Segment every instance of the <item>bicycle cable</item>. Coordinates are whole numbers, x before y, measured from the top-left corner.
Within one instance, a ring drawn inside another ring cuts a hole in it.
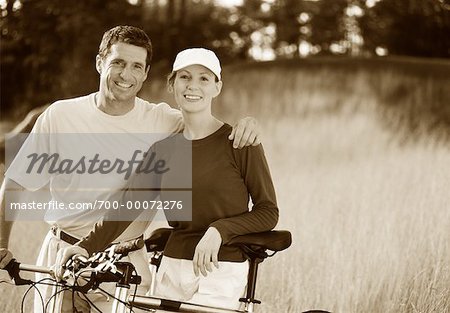
[[[131,305],[125,301],[121,300],[117,298],[113,295],[107,291],[103,289],[100,287],[98,287],[99,290],[106,294],[113,299],[118,301],[118,302],[123,304],[128,307],[131,311],[130,313],[134,312],[134,311]],[[136,291],[137,289],[137,284],[136,286]]]
[[[33,288],[35,288],[37,290],[41,300],[42,305],[44,305],[43,297],[42,296],[40,292],[37,287],[36,287],[34,283],[32,284],[31,284],[24,294],[22,298],[21,305],[21,313],[24,313],[25,301],[27,295],[29,291]]]
[[[57,296],[61,293],[66,291],[71,290],[71,286],[67,286],[65,287],[60,290],[59,290],[56,292],[46,301],[44,309],[44,313],[47,311],[49,305],[53,298],[55,298]]]
[[[85,268],[75,273],[75,268],[67,274],[74,279],[73,285],[62,284],[56,281],[55,279],[47,277],[40,280],[36,282],[31,281],[30,285],[22,297],[21,306],[21,313],[24,313],[25,305],[25,301],[27,297],[29,292],[34,288],[36,292],[39,297],[44,313],[48,310],[50,302],[57,296],[63,292],[68,291],[72,291],[72,308],[75,309],[75,294],[89,303],[90,306],[100,313],[102,312],[89,298],[86,294],[75,289],[80,286],[78,282],[80,278],[87,282],[88,280],[81,276],[83,274],[87,272],[96,272],[96,270],[91,268]],[[53,293],[47,301],[44,301],[44,297],[38,287],[38,285],[56,286],[57,287],[59,286],[63,288]],[[130,310],[130,313],[134,313],[133,306],[127,302],[117,298],[109,292],[98,286],[97,288],[106,295],[124,305]],[[137,293],[138,286],[139,285],[135,284],[135,289],[133,295],[133,299],[136,297]],[[1,280],[0,283],[5,283],[9,284],[14,285],[11,281]],[[134,268],[133,273],[137,275],[138,274]]]
[[[41,301],[42,306],[44,309],[44,300],[41,292],[37,286],[37,285],[41,284],[45,284],[43,282],[47,280],[54,281],[50,278],[44,278],[36,282],[32,282],[25,292],[23,296],[22,295],[21,306],[21,313],[24,313],[25,301],[26,298],[31,289],[33,289],[34,288],[37,293],[38,294]],[[52,285],[53,287],[53,283],[48,285]]]
[[[72,307],[73,311],[76,311],[75,302],[75,294],[81,299],[85,298],[84,299],[90,306],[90,308],[94,308],[97,312],[102,313],[102,311],[89,299],[87,295],[81,292],[78,291],[77,292],[75,288],[79,286],[79,282],[78,284],[79,279],[84,279],[81,275],[86,272],[94,272],[94,270],[92,269],[83,269],[85,270],[81,270],[76,273],[74,271],[70,273],[73,275],[74,283],[71,289],[72,291]]]
[[[135,312],[131,306],[128,303],[117,298],[113,295],[100,287],[97,287],[98,289],[111,298],[123,304],[128,307],[131,311],[130,313],[131,313]],[[81,271],[80,271],[75,275],[74,280],[75,284],[79,283],[78,282],[78,279],[85,279],[80,275],[82,274],[89,271],[94,272],[94,270],[92,269],[86,269]],[[85,293],[80,293],[89,304],[93,307],[99,312],[102,313],[102,311],[97,307],[95,305],[88,297]],[[135,291],[135,295],[137,291],[137,286],[136,284]]]
[[[123,304],[132,311],[129,313],[131,313],[135,312],[130,304],[125,301],[122,300],[115,297],[115,295],[113,295],[99,286],[96,288],[98,289],[111,298],[118,301],[118,302]],[[83,279],[85,278],[79,276],[84,272],[89,271],[95,271],[92,269],[86,269],[77,273],[77,276],[75,276],[75,282],[77,282],[79,278]],[[137,283],[135,286],[134,298],[136,296],[137,292]],[[138,274],[135,269],[134,271],[133,269],[133,273]],[[91,301],[87,299],[86,299],[90,304],[91,302]]]
[[[139,285],[135,284],[135,289],[133,295],[133,299],[132,297],[133,301],[134,301],[137,294],[137,290],[138,286]],[[133,305],[129,304],[129,309],[132,311],[130,312],[134,312],[133,307]],[[138,273],[137,272],[134,268],[133,272],[137,277]]]
[[[97,312],[102,313],[102,311],[91,301],[93,300],[90,300],[86,294],[82,293],[80,293],[77,291],[78,296],[82,297],[88,302],[92,309],[93,307]]]

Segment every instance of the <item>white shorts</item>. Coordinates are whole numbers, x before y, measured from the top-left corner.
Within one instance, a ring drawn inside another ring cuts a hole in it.
[[[36,264],[39,266],[44,266],[49,267],[53,266],[56,260],[57,252],[61,249],[71,245],[54,236],[50,230],[43,242]],[[121,261],[127,261],[133,263],[138,273],[142,278],[142,282],[138,288],[138,294],[144,294],[148,291],[150,284],[150,278],[151,276],[148,265],[145,247],[140,250],[131,252],[128,257],[121,259]],[[97,293],[88,294],[90,300],[103,312],[110,312],[112,307],[113,299],[107,300],[105,295]],[[54,312],[68,312],[73,313],[72,308],[71,291],[64,292],[62,303],[56,304],[62,308]],[[90,305],[82,298],[77,296],[74,298],[75,306],[80,313],[90,313]],[[53,293],[53,287],[51,286],[38,284],[37,286],[42,296],[45,305]],[[34,300],[34,313],[43,313],[42,299],[36,290]],[[115,283],[106,283],[99,286],[103,289],[114,295],[115,291]],[[36,273],[36,282],[44,278],[48,278],[51,276],[44,274]],[[134,291],[134,285],[129,289]]]
[[[157,273],[156,280],[155,296],[175,300],[205,305],[230,309],[239,309],[240,305],[239,299],[244,295],[247,283],[247,278],[249,266],[248,261],[240,262],[219,262],[219,269],[213,267],[213,271],[208,273],[206,277],[201,274],[196,277],[193,270],[193,260],[176,259],[164,256]]]

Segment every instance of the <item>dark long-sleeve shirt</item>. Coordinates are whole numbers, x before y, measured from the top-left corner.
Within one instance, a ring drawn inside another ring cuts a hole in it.
[[[190,141],[181,136],[172,137],[155,144],[150,150],[166,160],[169,171],[161,175],[151,175],[152,187],[159,183],[161,200],[188,202],[192,194],[192,220],[177,220],[178,211],[174,210],[165,211],[169,223],[174,229],[163,254],[173,258],[192,259],[196,246],[209,227],[215,227],[222,236],[222,246],[219,252],[219,261],[241,261],[245,259],[238,248],[225,245],[233,238],[241,235],[273,229],[278,221],[278,211],[275,193],[267,162],[261,145],[255,147],[251,146],[239,150],[233,148],[228,136],[232,128],[226,124],[217,131],[203,139]],[[105,221],[96,224],[94,230],[79,243],[90,252],[102,249],[116,238],[130,223],[126,221]],[[147,178],[143,175],[138,175],[133,181],[129,190],[123,199],[143,200],[143,193],[139,191],[139,196],[133,195],[133,190],[140,189]],[[192,189],[186,188],[185,181],[190,179],[190,175],[179,175],[187,170],[179,159],[192,152]],[[147,200],[155,198],[155,191],[149,191],[145,196]],[[176,187],[183,188],[178,192],[173,192]],[[249,210],[250,197],[253,204]]]

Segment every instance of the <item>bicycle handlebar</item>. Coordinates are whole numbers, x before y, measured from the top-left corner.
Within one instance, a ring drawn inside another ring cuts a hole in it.
[[[19,264],[19,270],[22,271],[30,272],[41,273],[52,275],[53,275],[53,271],[52,269],[47,267],[34,265],[24,264],[17,262],[15,262]]]
[[[9,275],[14,281],[16,285],[28,285],[32,283],[34,283],[30,280],[21,278],[19,273],[21,272],[19,271],[27,271],[43,273],[53,275],[53,271],[49,268],[41,267],[42,266],[28,265],[24,265],[16,261],[16,259],[12,259],[4,268],[8,273]]]
[[[134,284],[139,284],[142,278],[138,275],[132,275],[126,271],[135,270],[131,263],[125,262],[118,262],[122,257],[127,255],[129,252],[141,249],[145,245],[142,237],[131,241],[114,245],[102,252],[95,253],[92,257],[86,258],[80,255],[75,255],[66,262],[66,273],[73,273],[75,277],[81,277],[89,279],[93,282],[85,287],[91,287],[104,282],[117,282],[122,280],[125,274],[129,283]],[[20,277],[20,272],[24,271],[29,272],[48,274],[54,277],[54,268],[27,264],[22,264],[13,258],[4,268],[17,285],[29,285],[35,283],[31,280]],[[90,266],[91,271],[82,271]],[[71,277],[68,274],[64,279]]]

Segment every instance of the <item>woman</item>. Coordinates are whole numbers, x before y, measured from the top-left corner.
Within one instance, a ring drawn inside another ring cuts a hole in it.
[[[202,48],[186,49],[178,54],[174,63],[172,72],[168,78],[168,89],[172,92],[184,118],[185,126],[181,136],[169,138],[154,145],[150,151],[168,160],[170,171],[159,176],[160,195],[162,199],[173,200],[174,193],[163,189],[170,187],[176,178],[170,177],[185,170],[166,153],[184,156],[183,149],[191,150],[192,157],[192,220],[179,220],[173,211],[165,211],[169,223],[174,229],[166,245],[163,258],[156,279],[156,296],[207,305],[235,309],[239,308],[239,299],[244,293],[247,280],[248,263],[238,248],[232,247],[226,245],[232,238],[249,233],[267,231],[274,228],[278,220],[278,211],[274,189],[262,146],[246,147],[240,150],[234,149],[228,138],[231,131],[231,126],[217,119],[211,112],[212,100],[220,94],[222,87],[220,63],[214,52]],[[125,222],[107,222],[116,223],[108,227],[99,227],[78,245],[92,252],[114,239],[129,223]],[[133,181],[134,187],[141,183],[144,176]],[[140,198],[129,194],[124,198],[136,200]],[[253,205],[249,211],[248,205],[250,197]]]

